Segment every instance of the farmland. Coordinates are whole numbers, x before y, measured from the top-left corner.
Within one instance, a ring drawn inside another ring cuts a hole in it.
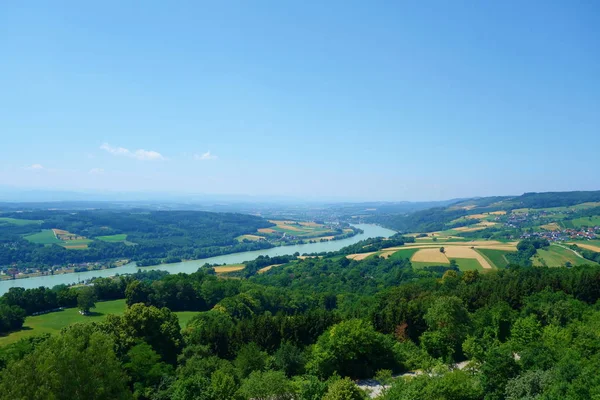
[[[232,272],[236,272],[244,269],[246,265],[242,264],[233,264],[231,265],[217,266],[213,268],[217,274],[223,274]]]
[[[44,221],[38,220],[30,220],[13,218],[5,217],[1,217],[0,220],[0,225],[5,223],[20,226],[35,225],[39,225]]]
[[[59,239],[58,239],[52,230],[43,230],[41,232],[25,236],[24,238],[29,241],[33,243],[46,245],[55,244],[59,244],[64,243]]]
[[[497,268],[502,268],[506,267],[509,263],[508,259],[506,258],[506,254],[510,252],[502,250],[478,248],[477,251],[483,256],[493,265]]]
[[[96,303],[96,307],[87,317],[80,314],[78,308],[69,308],[64,310],[36,316],[31,316],[27,317],[22,330],[11,333],[5,336],[0,336],[0,347],[13,343],[23,338],[46,333],[55,334],[65,327],[74,323],[87,322],[99,322],[105,319],[107,315],[111,314],[120,315],[124,313],[126,307],[124,299],[100,302]],[[191,318],[197,314],[197,312],[176,312],[182,329]]]
[[[516,242],[506,242],[478,240],[469,242],[462,241],[427,243],[407,243],[401,247],[388,248],[378,252],[359,253],[347,255],[348,259],[359,261],[372,256],[396,259],[410,259],[413,267],[418,268],[429,266],[449,265],[453,259],[461,270],[477,269],[482,270],[488,270],[502,268],[509,264],[505,254],[516,251]],[[445,252],[439,251],[442,246]]]
[[[556,267],[565,266],[567,262],[574,266],[588,264],[597,264],[593,262],[580,257],[572,250],[556,245],[552,245],[545,249],[538,249],[536,256],[533,257],[533,266],[541,266]]]

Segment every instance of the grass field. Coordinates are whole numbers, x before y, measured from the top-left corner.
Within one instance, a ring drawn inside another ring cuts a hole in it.
[[[240,242],[242,242],[245,238],[246,240],[255,241],[263,240],[266,239],[262,236],[249,234],[246,234],[244,235],[239,236],[235,239],[237,240]]]
[[[552,245],[547,249],[539,249],[536,256],[534,256],[533,261],[534,266],[540,266],[557,267],[564,266],[568,261],[574,266],[588,264],[597,265],[597,264],[578,256],[572,251],[569,249],[564,248],[557,245]]]
[[[4,223],[7,223],[20,226],[31,225],[38,225],[42,223],[44,221],[40,220],[32,220],[18,219],[6,217],[1,217],[0,220],[0,225]]]
[[[393,253],[390,257],[390,258],[395,259],[409,259],[409,261],[412,257],[419,249],[414,248],[412,249],[408,248],[408,249],[399,250]]]
[[[86,316],[82,316],[76,307],[57,312],[36,316],[30,316],[26,318],[23,329],[5,336],[0,336],[0,347],[16,342],[22,338],[45,333],[53,334],[57,333],[63,328],[74,323],[85,322],[98,322],[103,320],[109,314],[113,314],[120,315],[124,313],[126,307],[124,299],[102,302],[96,303],[96,308],[92,310],[91,315]],[[188,321],[194,317],[199,312],[175,312],[178,317],[181,327],[184,328]]]
[[[572,225],[576,228],[578,228],[584,226],[592,227],[593,226],[600,226],[600,216],[593,216],[591,217],[584,217],[571,220]]]
[[[480,263],[477,259],[469,258],[453,258],[453,260],[457,263],[459,268],[461,271],[472,270],[476,270],[483,271],[484,269]]]
[[[24,236],[25,239],[33,243],[46,245],[49,244],[59,244],[63,243],[61,240],[57,239],[55,235],[52,230],[43,230],[43,231],[35,234]]]
[[[506,258],[506,254],[511,253],[505,250],[485,249],[480,249],[482,248],[476,250],[494,266],[497,268],[505,268],[509,263],[508,259]]]
[[[127,238],[127,234],[114,234],[116,235],[97,236],[96,239],[107,242],[122,242],[126,240]]]

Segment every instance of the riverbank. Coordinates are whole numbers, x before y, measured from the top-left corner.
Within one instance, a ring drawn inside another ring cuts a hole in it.
[[[278,247],[260,250],[242,252],[171,264],[162,264],[142,268],[146,270],[165,270],[171,273],[191,273],[206,264],[240,264],[244,262],[253,260],[260,256],[275,256],[310,253],[317,253],[335,251],[365,239],[379,236],[388,237],[397,232],[377,225],[365,224],[356,224],[355,227],[362,230],[363,232],[349,238],[338,240]],[[71,285],[85,281],[95,277],[107,277],[119,274],[135,273],[140,268],[133,262],[123,266],[109,269],[57,275],[48,275],[16,280],[8,280],[0,281],[0,295],[8,291],[10,287],[36,288],[41,286],[50,287],[61,284]]]

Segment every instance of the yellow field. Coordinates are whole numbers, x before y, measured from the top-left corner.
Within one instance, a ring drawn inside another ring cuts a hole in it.
[[[378,255],[383,258],[387,258],[394,254],[396,251],[394,250],[392,251],[383,251],[383,252]]]
[[[58,229],[52,229],[53,232],[57,235],[61,235],[70,234],[69,232],[64,230]]]
[[[494,212],[489,212],[490,215],[505,215],[506,213],[506,211],[492,211]]]
[[[260,269],[256,272],[261,273],[263,273],[268,271],[273,268],[284,264],[273,264],[275,265],[270,265]]]
[[[572,242],[567,244],[575,244],[580,247],[585,249],[597,252],[600,252],[600,247],[598,246],[593,245],[589,244],[576,243]]]
[[[489,215],[487,214],[472,214],[474,215],[469,215],[465,217],[468,219],[480,219],[484,218]]]
[[[261,228],[257,230],[259,231],[257,232],[264,233],[272,233],[276,231],[270,228]]]
[[[234,265],[229,265],[213,267],[216,273],[219,274],[243,270],[245,268],[245,264],[238,264]]]
[[[452,246],[448,247],[445,247],[445,252],[447,257],[454,258],[459,258],[476,259],[481,265],[485,269],[491,269],[493,268],[487,260],[480,254],[473,249],[469,247],[459,246]]]
[[[348,255],[346,257],[351,260],[355,260],[359,261],[364,259],[378,252],[368,252],[366,253],[360,253]]]
[[[496,222],[488,221],[483,221],[478,224],[478,225],[487,227],[492,226],[498,225],[497,224]]]
[[[555,223],[551,223],[544,225],[543,225],[540,227],[546,230],[553,231],[559,230],[560,228],[558,224],[554,222]]]
[[[430,248],[422,249],[418,251],[412,256],[411,261],[420,262],[437,262],[445,264],[449,264],[449,260],[446,254],[442,253],[439,248]]]

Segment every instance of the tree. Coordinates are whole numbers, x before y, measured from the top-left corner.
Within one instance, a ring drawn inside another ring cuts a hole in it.
[[[424,316],[424,318],[429,328],[421,337],[421,345],[434,357],[443,359],[449,361],[462,354],[462,343],[468,334],[470,326],[470,320],[468,312],[460,299],[453,296],[437,298]]]
[[[149,344],[161,357],[163,361],[174,365],[183,345],[183,340],[177,315],[166,308],[159,309],[153,306],[148,307],[143,304],[136,304],[126,309],[122,316],[108,315],[106,319],[101,325],[101,329],[113,335],[116,339],[116,346],[119,355],[124,355],[141,340]]]
[[[87,286],[81,289],[77,295],[77,304],[78,308],[82,311],[84,315],[89,313],[90,309],[95,308],[95,304],[97,300],[97,298],[94,287]]]
[[[445,248],[444,247],[440,247],[439,251],[442,253],[445,253]]]
[[[96,330],[91,324],[77,324],[50,338],[21,360],[10,362],[0,376],[0,400],[25,399],[65,399],[79,400],[132,399],[126,384],[127,378],[123,372],[113,350],[113,342],[109,336]]]
[[[125,369],[132,380],[135,398],[149,398],[164,377],[173,374],[173,370],[172,366],[161,361],[161,357],[153,350],[151,346],[144,342],[141,342],[129,350],[126,357]]]
[[[285,372],[288,377],[301,374],[304,368],[304,356],[302,350],[295,346],[285,341],[273,355],[273,364],[276,368]]]
[[[330,385],[326,394],[323,398],[323,400],[364,400],[367,398],[362,390],[353,382],[348,378],[343,378],[345,379],[340,379],[334,382]]]
[[[312,351],[312,356],[307,369],[325,378],[337,373],[343,376],[348,376],[352,378],[371,378],[378,369],[398,369],[398,364],[395,358],[394,341],[390,337],[375,331],[371,324],[362,320],[354,319],[336,324],[320,336]]]
[[[127,285],[125,292],[126,303],[129,307],[137,303],[143,303],[149,305],[150,296],[153,292],[151,287],[146,281],[135,280]]]
[[[242,384],[238,392],[246,399],[263,400],[290,400],[294,398],[293,388],[291,384],[287,379],[284,373],[280,371],[268,371],[264,372],[258,371],[254,371],[250,375]]]
[[[243,378],[247,377],[251,372],[264,370],[266,366],[268,354],[260,350],[260,348],[254,343],[249,343],[241,348],[236,357],[234,364],[238,371],[239,375]]]
[[[483,389],[486,394],[485,399],[492,400],[503,399],[506,386],[508,381],[518,375],[519,371],[519,367],[514,358],[511,351],[505,347],[494,347],[485,355],[485,361],[481,367],[481,380]]]

